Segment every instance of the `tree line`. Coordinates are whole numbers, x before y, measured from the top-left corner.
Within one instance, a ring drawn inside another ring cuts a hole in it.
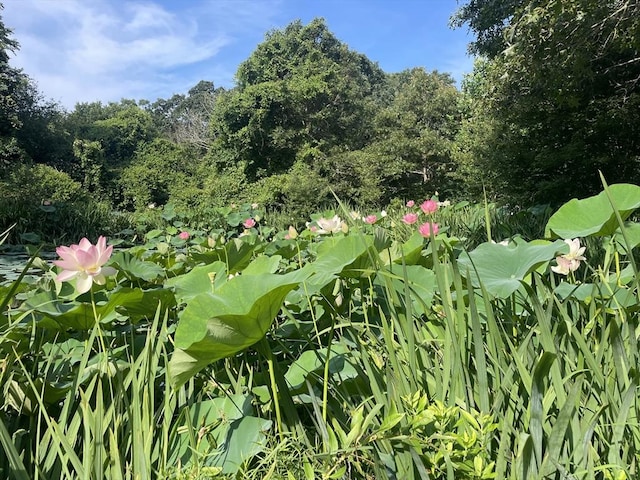
[[[599,170],[611,182],[640,182],[640,9],[638,0],[471,0],[462,4],[452,18],[452,25],[470,29],[476,36],[469,49],[477,57],[474,69],[459,89],[449,74],[418,67],[395,73],[384,72],[376,63],[339,41],[321,18],[304,25],[299,21],[268,33],[249,58],[238,67],[235,87],[225,90],[204,79],[187,92],[167,99],[79,103],[69,112],[43,97],[28,74],[11,66],[11,56],[20,46],[0,17],[0,209],[15,208],[16,203],[101,202],[116,210],[133,211],[169,204],[185,210],[245,200],[305,216],[338,196],[356,205],[383,206],[396,199],[422,198],[435,192],[452,199],[491,198],[510,205],[555,204],[600,191]]]

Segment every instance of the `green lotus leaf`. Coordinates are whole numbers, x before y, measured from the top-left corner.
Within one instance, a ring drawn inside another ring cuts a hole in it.
[[[395,265],[391,265],[379,271],[374,284],[384,286],[385,280],[389,279],[394,290],[396,291],[399,298],[404,299],[408,287],[412,307],[414,314],[419,315],[426,314],[431,306],[436,288],[436,277],[434,271],[419,265],[407,265],[403,266]],[[407,283],[405,286],[405,279]]]
[[[285,379],[291,390],[295,391],[305,387],[305,380],[309,379],[313,382],[312,375],[316,375],[321,378],[325,365],[327,354],[327,347],[316,350],[309,350],[302,353],[289,367],[285,375]],[[357,377],[358,373],[350,361],[354,357],[348,346],[343,343],[336,343],[331,346],[330,358],[328,368],[329,374],[339,376],[338,383],[347,379]]]
[[[573,284],[561,281],[554,290],[554,292],[560,299],[564,300],[568,298],[572,298],[583,302],[588,303],[593,299],[593,297],[598,295],[597,285],[591,283]]]
[[[181,434],[175,437],[170,450],[171,454],[170,462],[190,465],[204,458],[204,465],[211,467],[218,467],[221,474],[233,475],[248,460],[263,451],[266,441],[266,432],[273,426],[271,421],[253,416],[252,397],[244,395],[231,395],[194,403],[189,407],[187,415],[191,420],[182,424]],[[198,442],[195,451],[190,439],[189,427],[195,425],[208,431]]]
[[[415,232],[407,241],[402,244],[395,242],[389,248],[384,250],[379,254],[384,264],[388,264],[393,263],[400,264],[404,262],[407,265],[415,265],[419,260],[425,244],[424,238],[417,232]]]
[[[178,302],[185,302],[190,300],[200,294],[212,291],[223,284],[226,280],[226,264],[220,261],[217,261],[210,264],[195,267],[188,273],[171,278],[165,282],[165,286],[173,288]],[[215,281],[212,283],[212,276]]]
[[[256,258],[242,271],[242,275],[252,275],[268,273],[276,273],[279,267],[282,257],[278,255],[266,256],[268,255],[261,255]]]
[[[147,290],[127,288],[123,288],[109,293],[105,300],[97,300],[95,312],[100,320],[101,324],[109,324],[124,314],[133,324],[143,318],[152,318],[155,314],[159,305],[169,308],[175,304],[175,297],[171,291],[162,289],[153,289]],[[93,307],[90,302],[67,301],[56,297],[53,292],[42,292],[33,296],[23,303],[22,309],[31,310],[40,314],[47,319],[53,320],[58,327],[63,330],[69,329],[86,330],[93,328],[95,324],[95,317]],[[40,326],[57,328],[48,322],[39,322]]]
[[[122,252],[122,251],[113,255],[112,262],[116,269],[123,272],[128,276],[147,281],[152,281],[164,275],[165,273],[164,269],[159,265],[155,263],[141,260],[127,252]]]
[[[618,227],[616,216],[606,191],[604,191],[597,195],[580,200],[574,198],[565,204],[555,213],[550,218],[545,229],[545,236],[549,238],[569,238],[584,237],[592,235],[597,236],[605,236],[613,234]],[[615,184],[608,187],[611,198],[623,221],[629,217],[633,211],[640,207],[640,187],[632,184]]]
[[[474,286],[479,287],[481,283],[492,296],[500,298],[507,298],[519,288],[522,281],[532,272],[555,257],[559,253],[568,253],[568,245],[562,241],[558,240],[554,242],[539,242],[531,243],[523,242],[513,243],[508,246],[490,243],[481,244],[471,252],[462,254],[458,260],[460,271],[462,275],[471,280]]]
[[[357,277],[364,276],[373,271],[373,260],[379,256],[374,247],[372,237],[364,235],[355,235],[344,237],[331,237],[326,239],[318,246],[317,260],[308,266],[314,274],[309,283],[316,286],[323,287],[338,276],[349,277]]]
[[[190,300],[181,317],[176,330],[175,339],[176,348],[170,363],[172,379],[176,385],[181,385],[211,362],[233,355],[256,343],[263,338],[278,313],[287,294],[310,274],[306,271],[297,271],[284,275],[269,274],[238,276],[224,284],[214,293],[202,293]]]
[[[626,222],[625,227],[626,239],[619,227],[614,233],[614,246],[617,252],[624,255],[628,255],[630,251],[640,245],[640,223]],[[627,241],[630,243],[627,245]]]
[[[266,432],[272,427],[272,421],[267,419],[250,416],[246,416],[233,422],[230,427],[219,452],[210,460],[212,464],[221,468],[223,474],[230,475],[235,474],[243,465],[248,460],[262,452],[267,444],[267,437]]]
[[[257,235],[250,235],[239,238],[234,238],[225,244],[217,247],[215,249],[200,253],[195,252],[191,255],[195,261],[208,264],[217,261],[221,261],[227,264],[227,273],[236,273],[242,271],[250,262],[256,248],[262,244]]]

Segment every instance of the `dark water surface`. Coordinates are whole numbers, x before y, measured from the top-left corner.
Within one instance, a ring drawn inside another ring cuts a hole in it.
[[[30,259],[30,255],[26,253],[12,253],[0,252],[0,283],[17,279]],[[54,252],[41,252],[37,255],[43,260],[50,263],[58,257]],[[42,270],[35,268],[30,268],[27,274],[30,275],[38,275],[42,274]]]

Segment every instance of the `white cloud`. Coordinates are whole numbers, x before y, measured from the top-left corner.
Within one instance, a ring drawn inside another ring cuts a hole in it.
[[[239,35],[254,29],[263,33],[269,29],[278,1],[252,0],[240,1],[220,0],[166,3],[131,0],[5,0],[4,21],[20,44],[20,49],[12,63],[36,80],[41,93],[70,109],[78,102],[97,101],[117,101],[122,98],[147,99],[152,100],[185,91],[200,80],[212,80],[217,84],[229,82],[237,66],[225,65],[217,58],[223,50],[231,48]],[[180,9],[172,12],[170,5]],[[214,74],[223,76],[214,79]]]
[[[419,31],[415,30],[415,20],[430,11],[429,2],[408,0],[382,8],[365,10],[368,0],[338,0],[319,2],[296,0],[0,0],[6,8],[0,13],[6,26],[12,29],[21,47],[12,64],[21,68],[37,82],[40,92],[71,110],[76,102],[117,101],[123,98],[154,100],[185,92],[201,80],[211,80],[218,86],[231,86],[239,63],[245,60],[271,29],[282,28],[298,17],[310,20],[312,16],[327,16],[343,30],[339,36],[356,48],[360,48],[391,71],[422,65],[452,74],[459,84],[464,73],[472,71],[473,59],[465,54],[467,38],[440,31],[440,20]]]

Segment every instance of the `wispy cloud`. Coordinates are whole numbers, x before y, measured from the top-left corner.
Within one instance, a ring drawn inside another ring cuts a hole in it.
[[[122,98],[151,99],[181,92],[203,79],[230,83],[233,73],[225,63],[217,60],[223,50],[230,49],[246,29],[260,29],[261,33],[271,28],[271,18],[279,2],[269,0],[180,2],[180,10],[173,11],[163,4],[149,1],[65,0],[10,0],[5,4],[4,23],[13,29],[21,48],[13,63],[37,80],[40,92],[70,109],[77,101],[117,101]]]
[[[450,73],[460,83],[464,73],[472,71],[473,59],[465,54],[469,36],[462,31],[452,31],[447,28],[448,18],[456,7],[448,2],[416,0],[324,0],[320,1],[288,0],[0,0],[6,6],[2,14],[5,25],[13,29],[21,48],[13,62],[38,82],[40,92],[71,110],[76,102],[103,101],[118,101],[123,98],[154,100],[185,92],[201,80],[211,80],[218,86],[231,87],[239,64],[248,58],[270,29],[285,27],[296,18],[308,23],[313,17],[324,17],[331,31],[351,48],[365,54],[389,73],[418,66]]]

